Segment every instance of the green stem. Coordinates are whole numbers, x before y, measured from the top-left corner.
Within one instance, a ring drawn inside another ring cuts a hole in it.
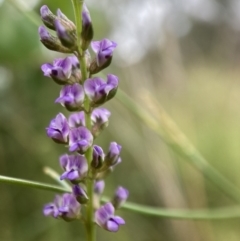
[[[186,219],[205,220],[214,219],[212,220],[225,219],[240,218],[240,208],[236,207],[218,208],[209,210],[205,209],[193,210],[166,209],[162,208],[151,207],[128,202],[126,202],[121,208],[127,210],[138,213],[151,216],[155,216],[163,218],[180,219]],[[8,177],[0,175],[0,183],[5,183],[35,188],[37,189],[61,193],[71,192],[70,188],[60,186],[52,185],[21,179]],[[102,199],[103,202],[108,202],[110,199],[104,196]]]
[[[40,189],[50,191],[63,193],[64,192],[70,192],[72,191],[71,188],[63,187],[54,185],[46,184],[44,183],[31,181],[23,179],[8,177],[0,175],[0,182],[5,183],[13,184],[27,187],[31,187],[33,188]]]
[[[82,84],[87,78],[87,68],[85,56],[85,52],[82,50],[81,45],[82,20],[82,16],[83,0],[72,0],[75,18],[75,20],[77,31],[77,47],[78,57],[80,65],[82,78]],[[95,241],[96,233],[94,221],[93,191],[94,189],[94,182],[95,181],[90,178],[87,180],[87,192],[89,200],[89,201],[86,208],[86,226],[87,240],[90,241]],[[86,96],[84,104],[85,112],[85,118],[86,128],[90,130],[91,130],[91,108],[89,99]],[[92,159],[92,148],[93,147],[89,148],[85,154],[85,156],[88,162],[89,170],[90,170],[90,167]],[[89,171],[88,176],[90,177],[90,171]]]

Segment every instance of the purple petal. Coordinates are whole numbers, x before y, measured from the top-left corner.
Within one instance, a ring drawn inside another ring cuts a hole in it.
[[[69,121],[69,126],[73,128],[75,127],[84,126],[85,126],[85,118],[84,111],[80,111],[82,112],[75,113],[71,115],[70,114]]]
[[[60,177],[60,180],[66,179],[71,180],[69,181],[75,180],[79,178],[79,174],[77,170],[70,170],[72,171],[67,171],[63,173]]]
[[[107,203],[103,206],[103,207],[105,211],[109,216],[113,215],[115,210],[113,205],[111,205],[113,204],[109,202]]]
[[[116,88],[118,85],[118,81],[119,83],[118,78],[118,77],[114,75],[110,74],[108,74],[107,77],[107,84],[110,85],[114,88]]]
[[[112,219],[119,225],[124,225],[125,224],[125,220],[119,216],[114,216]]]
[[[107,221],[106,225],[106,229],[111,232],[117,232],[119,228],[119,225],[115,222],[112,220],[108,220],[110,221]]]
[[[97,53],[99,51],[100,47],[100,41],[92,41],[91,44],[91,46],[94,52]]]
[[[68,162],[69,160],[69,158],[67,154],[63,154],[65,155],[60,156],[59,161],[61,166],[65,171]]]
[[[51,36],[47,30],[44,26],[40,26],[38,29],[38,32],[41,40],[45,39],[49,39]]]
[[[98,225],[102,227],[104,227],[106,222],[108,221],[109,217],[108,213],[105,211],[103,207],[100,207],[95,213],[95,220]]]

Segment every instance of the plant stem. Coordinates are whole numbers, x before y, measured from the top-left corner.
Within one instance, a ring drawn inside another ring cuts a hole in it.
[[[23,186],[30,187],[34,188],[39,189],[56,192],[61,193],[67,192],[71,192],[71,188],[64,187],[60,186],[52,185],[39,182],[36,182],[22,179],[9,177],[0,175],[0,182],[5,183],[13,184]]]
[[[153,207],[127,202],[122,206],[122,210],[123,209],[137,213],[152,216],[175,219],[183,219],[206,220],[212,220],[225,219],[240,218],[240,207],[228,207],[224,208],[206,209],[193,210],[167,209],[163,208]],[[0,182],[21,186],[30,187],[43,190],[61,193],[71,192],[71,189],[65,187],[53,185],[21,179],[3,176],[0,175]],[[102,201],[104,202],[108,202],[109,198],[103,196]]]
[[[85,56],[85,52],[82,50],[81,45],[82,20],[82,18],[83,0],[72,0],[75,18],[75,20],[77,31],[77,49],[78,57],[80,65],[82,78],[82,84],[87,78],[87,68]],[[86,209],[86,225],[87,240],[90,241],[95,241],[96,234],[94,220],[93,194],[94,186],[94,182],[95,181],[88,177],[87,184],[87,192],[89,200]],[[90,102],[87,96],[86,95],[84,104],[85,112],[85,118],[86,128],[90,130],[91,130],[91,109]],[[90,147],[85,154],[85,156],[88,162],[89,169],[90,171],[90,167],[92,159],[92,147]],[[89,170],[88,175],[90,177],[90,172]]]

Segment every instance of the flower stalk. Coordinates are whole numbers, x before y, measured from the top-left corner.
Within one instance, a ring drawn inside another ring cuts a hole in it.
[[[87,67],[86,63],[85,54],[81,47],[81,43],[82,23],[82,14],[83,4],[83,0],[72,0],[73,7],[74,11],[76,27],[77,37],[77,56],[79,60],[81,70],[82,78],[82,83],[84,83],[87,78]],[[95,225],[93,221],[94,217],[93,197],[94,181],[94,180],[90,178],[91,173],[90,172],[90,168],[88,173],[87,188],[87,194],[89,199],[87,207],[86,216],[86,220],[85,224],[87,236],[87,240],[90,241],[94,241],[96,236],[95,231]],[[90,102],[88,98],[89,97],[86,97],[84,105],[85,113],[85,121],[87,129],[91,130],[91,113]],[[85,155],[86,158],[89,166],[90,166],[92,159],[92,147],[90,147],[87,151]]]

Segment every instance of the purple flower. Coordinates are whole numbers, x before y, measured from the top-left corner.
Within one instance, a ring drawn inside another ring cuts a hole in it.
[[[101,131],[107,127],[109,122],[108,120],[111,114],[107,109],[103,108],[97,108],[95,109],[94,109],[91,116],[92,124],[92,132],[94,136],[95,137],[99,135]]]
[[[93,141],[93,137],[91,133],[87,128],[80,126],[80,127],[70,130],[69,137],[69,151],[72,152],[77,151],[81,154],[84,154],[91,145],[92,145]]]
[[[104,190],[105,184],[104,180],[99,180],[101,181],[96,181],[94,185],[94,193],[98,195],[101,195],[102,194]]]
[[[119,162],[119,157],[121,150],[122,147],[118,144],[115,142],[111,142],[109,148],[109,150],[105,158],[105,163],[106,161],[107,166],[112,166]]]
[[[104,160],[104,156],[105,156],[103,151],[101,147],[96,145],[94,145],[93,148],[93,158],[91,164],[92,167],[96,169],[101,168],[102,165]]]
[[[61,218],[65,220],[66,221],[71,221],[77,219],[78,217],[79,219],[81,206],[80,205],[77,201],[73,194],[69,194],[68,193],[64,194],[62,196],[56,195],[54,202],[46,205],[45,206],[43,210],[44,215],[47,216],[51,216],[55,218]]]
[[[84,84],[84,89],[86,94],[92,102],[92,105],[96,106],[100,105],[114,97],[116,93],[118,86],[118,80],[117,76],[109,74],[108,76],[107,74],[107,82],[106,82],[102,79],[98,77],[93,78],[91,79],[87,79]]]
[[[69,128],[67,120],[65,116],[61,113],[59,113],[56,117],[55,119],[52,119],[48,128],[46,128],[47,132],[47,135],[54,140],[54,141],[58,143],[67,144],[68,142]]]
[[[67,57],[63,59],[58,59],[54,60],[53,64],[48,63],[41,66],[41,68],[44,74],[44,76],[51,77],[57,83],[61,85],[64,85],[68,83],[72,73],[72,63],[70,58],[68,57]]]
[[[71,128],[75,128],[81,126],[85,126],[85,116],[84,111],[79,111],[81,112],[74,113],[69,116],[69,125]]]
[[[125,224],[125,220],[118,216],[114,216],[114,212],[115,210],[112,204],[110,203],[106,203],[106,204],[99,208],[95,213],[95,220],[98,225],[103,228],[111,232],[117,232],[119,228],[119,226]]]
[[[60,103],[70,111],[75,111],[81,109],[84,101],[84,92],[83,88],[80,84],[76,83],[72,85],[68,85],[64,86],[60,92],[60,97],[56,99],[55,103]]]
[[[73,182],[78,182],[82,180],[86,177],[88,170],[88,166],[86,158],[83,156],[78,154],[76,155],[69,155],[65,154],[61,156],[59,160],[61,167],[66,171],[61,175],[60,180],[67,179]]]
[[[105,69],[111,62],[112,57],[113,53],[113,51],[117,46],[118,45],[114,42],[107,39],[104,39],[100,41],[93,41],[91,42],[91,46],[93,50],[96,54],[96,59],[98,68],[99,67],[103,67],[104,65]]]
[[[126,189],[120,186],[119,186],[115,192],[115,194],[112,201],[113,205],[115,208],[115,209],[119,208],[124,204],[127,199],[129,195],[129,191]]]
[[[74,185],[72,188],[73,193],[79,203],[84,204],[86,204],[87,203],[89,198],[88,197],[85,191],[82,187],[78,185]]]
[[[76,46],[76,35],[71,32],[73,31],[68,25],[64,24],[63,23],[63,22],[58,19],[55,19],[54,23],[56,32],[58,37],[60,40],[63,46],[64,46],[73,50],[75,50]]]

